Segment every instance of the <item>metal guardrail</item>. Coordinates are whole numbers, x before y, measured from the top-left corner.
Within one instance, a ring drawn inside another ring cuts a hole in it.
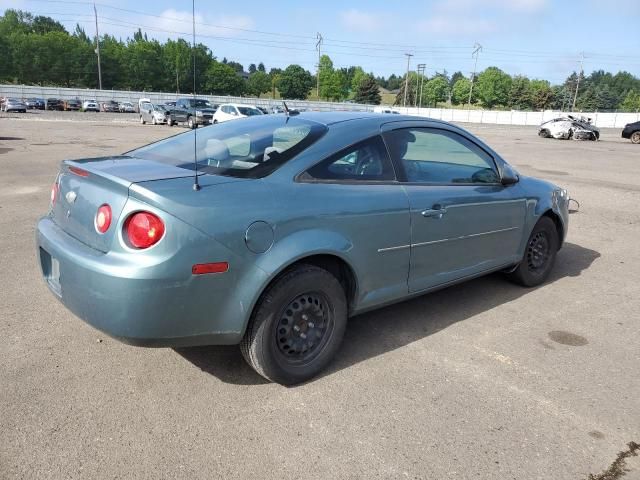
[[[149,98],[152,102],[161,103],[191,96],[187,94],[179,94],[164,92],[155,92],[87,89],[17,85],[0,85],[0,97],[8,97],[27,98],[31,97],[68,99],[77,98],[83,100],[94,99],[100,102],[111,100],[136,104],[140,98]],[[547,111],[540,112],[526,111],[505,111],[402,107],[393,107],[394,110],[410,115],[421,116],[448,121],[487,124],[518,125],[536,125],[556,117],[569,114],[569,112]],[[292,108],[319,111],[373,111],[375,106],[349,103],[291,100],[286,100],[288,106]],[[573,115],[589,117],[596,126],[604,128],[621,128],[628,123],[640,121],[640,113],[625,113],[577,112]],[[249,97],[221,96],[198,94],[198,98],[205,98],[214,103],[243,103],[266,107],[282,105],[282,101]]]

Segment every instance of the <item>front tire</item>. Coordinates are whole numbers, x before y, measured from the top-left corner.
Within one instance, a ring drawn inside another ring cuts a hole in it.
[[[630,138],[631,142],[635,144],[640,144],[640,131],[637,131],[633,133]]]
[[[285,273],[270,286],[257,303],[240,346],[245,359],[257,373],[271,381],[286,385],[293,385],[314,377],[328,365],[339,349],[347,323],[348,309],[344,290],[337,278],[325,270],[315,266],[303,264],[295,267]]]
[[[193,119],[194,118],[190,116],[188,119],[187,124],[188,122],[188,126],[190,129],[194,129],[195,127],[195,123]]]
[[[541,138],[547,138],[551,137],[550,131],[546,129],[543,129],[539,131],[538,134]]]
[[[552,219],[544,215],[535,226],[527,242],[523,259],[513,272],[508,274],[509,279],[525,287],[534,287],[543,283],[547,278],[553,267],[560,242],[556,226]]]
[[[142,125],[146,124],[146,123],[142,116],[140,116],[140,122]]]

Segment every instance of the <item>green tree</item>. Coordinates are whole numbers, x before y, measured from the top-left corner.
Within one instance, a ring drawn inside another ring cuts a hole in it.
[[[373,75],[365,75],[357,86],[354,99],[356,103],[379,105],[381,102],[381,98],[378,85]]]
[[[272,86],[271,78],[266,73],[256,70],[249,77],[246,83],[246,92],[250,95],[258,97],[263,93],[266,93],[270,91]]]
[[[452,91],[452,100],[454,104],[459,105],[465,105],[468,101],[471,84],[470,80],[464,77],[462,77],[457,80],[453,86]],[[472,103],[475,103],[475,95],[472,99]]]
[[[530,87],[530,81],[526,76],[518,75],[513,77],[509,94],[508,105],[515,109],[522,110],[530,109],[532,105]]]
[[[549,108],[553,99],[554,93],[548,81],[544,80],[530,80],[529,87],[531,107],[536,110],[543,110]]]
[[[318,67],[319,87],[318,97],[322,99],[329,99],[341,88],[335,84],[336,77],[334,77],[334,70],[332,61],[328,55],[322,55],[320,58]]]
[[[626,96],[620,106],[621,110],[628,112],[636,112],[640,110],[640,95],[633,90],[630,90]]]
[[[261,72],[265,72],[266,74],[266,71],[264,63],[260,62],[258,65],[257,70]]]
[[[428,106],[437,106],[437,102],[445,101],[448,96],[448,91],[449,85],[447,79],[443,76],[436,76],[424,83],[423,92],[423,102],[426,100]]]
[[[243,94],[245,85],[243,79],[238,74],[234,68],[226,64],[215,61],[208,67],[206,74],[205,90],[215,95],[231,95],[238,96]]]
[[[278,89],[282,97],[286,99],[306,99],[310,92],[314,84],[314,80],[311,74],[300,66],[294,64],[288,66],[280,75],[278,85]]]
[[[367,79],[371,75],[367,75],[361,67],[354,67],[351,74],[351,78],[349,88],[352,97],[357,95],[358,89],[363,80]]]
[[[474,90],[477,91],[477,96],[485,108],[491,108],[497,105],[508,105],[509,93],[511,88],[512,80],[510,76],[496,67],[489,67],[482,72],[478,76]]]

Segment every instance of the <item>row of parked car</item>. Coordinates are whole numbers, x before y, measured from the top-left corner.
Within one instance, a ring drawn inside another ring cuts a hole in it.
[[[538,129],[538,136],[545,138],[586,140],[597,141],[600,137],[600,132],[599,128],[592,124],[592,119],[584,116],[578,117],[572,115],[562,116],[542,123]],[[640,122],[626,124],[621,134],[622,138],[630,139],[633,144],[640,144]]]
[[[166,124],[170,126],[181,123],[187,124],[191,129],[199,125],[206,125],[219,123],[240,118],[273,113],[283,113],[283,108],[275,106],[269,109],[253,105],[233,103],[213,104],[209,100],[198,98],[184,98],[162,104],[154,103],[149,99],[144,98],[139,100],[139,115],[141,124],[151,123],[155,125],[160,124]]]
[[[11,112],[20,112],[24,113],[28,110],[78,111],[82,111],[134,113],[137,112],[132,102],[117,102],[112,100],[100,103],[93,99],[83,101],[77,98],[71,99],[48,98],[46,99],[33,97],[21,99],[9,97],[0,98],[0,111]]]

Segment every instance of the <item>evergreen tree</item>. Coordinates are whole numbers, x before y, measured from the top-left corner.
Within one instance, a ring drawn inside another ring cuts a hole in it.
[[[381,98],[379,88],[373,75],[367,75],[361,79],[361,80],[357,87],[354,101],[357,103],[379,105],[381,102]]]

